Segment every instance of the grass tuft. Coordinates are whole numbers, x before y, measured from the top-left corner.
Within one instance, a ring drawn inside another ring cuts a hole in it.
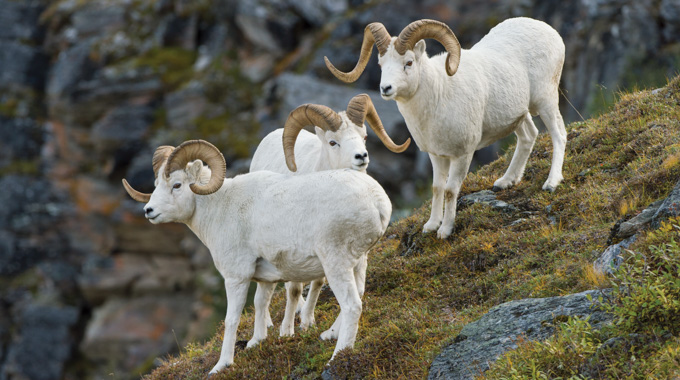
[[[362,315],[354,349],[344,351],[327,367],[330,372],[346,378],[425,378],[433,359],[463,326],[498,304],[522,298],[556,296],[607,286],[609,279],[591,269],[592,262],[606,248],[613,225],[633,217],[654,201],[666,197],[680,176],[680,78],[675,78],[662,90],[622,94],[609,113],[567,126],[568,140],[563,171],[565,180],[553,194],[540,190],[550,168],[552,145],[548,135],[539,135],[521,184],[497,193],[498,198],[515,206],[517,211],[500,212],[480,204],[459,209],[453,235],[445,241],[420,233],[430,211],[429,201],[410,216],[392,224],[381,242],[370,253]],[[505,356],[486,378],[628,378],[648,372],[657,378],[677,377],[680,343],[676,329],[650,328],[676,322],[669,313],[675,310],[676,294],[659,310],[639,302],[656,302],[664,288],[644,292],[634,301],[644,312],[639,322],[651,327],[638,332],[623,321],[608,331],[592,331],[587,321],[575,319],[564,322],[559,334],[545,342],[520,344],[520,349]],[[285,303],[282,291],[275,294],[271,307],[275,328],[269,330],[269,337],[255,348],[235,352],[235,365],[218,374],[215,379],[255,378],[281,378],[312,379],[320,377],[333,351],[336,342],[319,341],[319,335],[330,326],[340,310],[329,289],[324,291],[316,311],[316,325],[289,338],[279,338],[277,333]],[[149,380],[173,378],[201,379],[218,360],[222,331],[218,331],[211,341],[190,346],[145,377]],[[489,188],[507,169],[513,149],[465,180],[461,195]],[[648,256],[677,254],[668,245],[675,234],[673,226],[642,234],[630,249]],[[242,317],[237,339],[247,341],[252,333],[253,310],[247,310]],[[613,304],[620,310],[632,310],[625,297],[616,295]],[[678,273],[668,269],[659,280],[680,282]],[[639,259],[631,258],[630,266],[639,269]],[[621,281],[620,290],[631,285]]]

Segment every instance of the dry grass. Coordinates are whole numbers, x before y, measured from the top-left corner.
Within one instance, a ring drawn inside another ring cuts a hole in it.
[[[477,318],[492,306],[515,299],[561,295],[603,286],[607,279],[589,269],[589,265],[606,246],[612,228],[616,222],[634,216],[650,203],[668,194],[680,175],[680,79],[676,78],[664,89],[656,93],[642,92],[624,95],[611,112],[594,119],[569,125],[563,184],[552,194],[540,190],[550,168],[551,144],[548,135],[540,135],[529,161],[524,179],[517,187],[497,193],[499,198],[516,206],[518,211],[510,213],[497,212],[481,204],[459,209],[455,234],[445,242],[435,239],[434,234],[422,235],[421,230],[430,212],[427,204],[408,217],[390,226],[383,240],[370,254],[363,313],[354,350],[347,350],[331,363],[330,370],[338,376],[353,378],[425,378],[433,359],[466,323]],[[317,326],[290,338],[279,338],[277,333],[285,303],[279,291],[270,307],[276,327],[268,332],[270,337],[254,349],[236,351],[235,364],[218,375],[217,379],[248,378],[318,378],[332,354],[335,342],[319,341],[318,335],[328,328],[338,313],[338,305],[327,289],[322,294],[316,313]],[[186,347],[179,356],[167,358],[147,379],[198,379],[203,377],[218,360],[222,331],[218,331],[211,341]],[[509,154],[466,178],[462,190],[464,194],[490,188],[494,180],[503,174],[511,158]],[[253,313],[250,309],[243,316],[238,339],[247,341],[252,333]],[[678,347],[667,347],[668,355]]]

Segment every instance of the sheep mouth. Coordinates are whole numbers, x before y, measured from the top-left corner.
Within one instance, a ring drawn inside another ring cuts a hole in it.
[[[388,94],[382,93],[381,92],[381,97],[385,100],[390,100],[395,98],[395,93],[393,92]]]
[[[147,216],[146,218],[150,221],[152,221],[159,217],[162,214],[158,214],[152,217]]]

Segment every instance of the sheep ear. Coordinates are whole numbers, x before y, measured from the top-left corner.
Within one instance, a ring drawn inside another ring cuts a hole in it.
[[[322,129],[316,126],[315,127],[315,133],[316,135],[323,144],[327,143],[327,141],[325,139],[325,131]]]
[[[198,182],[198,181],[200,177],[200,173],[203,167],[203,162],[200,160],[196,160],[189,164],[186,170],[187,173],[193,182]]]
[[[413,50],[415,54],[416,59],[419,59],[425,51],[426,49],[426,45],[425,40],[419,40],[415,45]]]

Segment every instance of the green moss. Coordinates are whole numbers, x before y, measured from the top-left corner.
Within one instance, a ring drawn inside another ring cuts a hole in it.
[[[142,55],[133,59],[136,66],[144,66],[152,68],[155,72],[159,74],[164,84],[170,88],[175,88],[181,84],[191,80],[194,74],[193,69],[193,64],[197,55],[196,51],[173,47],[164,47],[162,48],[155,48],[148,51]]]
[[[11,174],[36,175],[40,173],[40,166],[38,160],[14,160],[7,165],[0,168],[0,177]]]
[[[422,235],[422,227],[429,216],[430,207],[428,202],[412,215],[391,225],[382,240],[370,253],[362,315],[354,349],[342,353],[329,367],[340,376],[371,378],[425,378],[433,359],[464,325],[476,319],[493,306],[515,299],[563,295],[599,287],[608,281],[588,270],[596,256],[606,248],[611,229],[617,221],[632,217],[653,201],[667,196],[680,175],[679,145],[680,141],[680,78],[676,78],[660,91],[623,94],[611,111],[593,119],[569,125],[563,184],[552,194],[540,190],[550,170],[552,145],[548,135],[540,134],[528,163],[523,181],[514,188],[498,192],[496,197],[516,206],[518,211],[499,212],[480,204],[458,209],[454,235],[443,242],[432,234]],[[234,365],[218,375],[216,379],[247,378],[318,378],[333,351],[336,342],[319,341],[319,334],[330,326],[340,310],[330,292],[323,292],[315,313],[316,325],[289,338],[278,338],[278,329],[285,307],[283,292],[275,292],[270,309],[276,328],[269,330],[269,337],[256,348],[236,351]],[[586,360],[600,344],[610,338],[631,333],[590,332],[583,321],[567,323],[555,341],[555,357],[546,346],[531,348],[533,357],[538,349],[554,369],[581,360],[585,373],[599,373],[595,365]],[[218,331],[214,337],[191,356],[184,354],[171,358],[146,378],[202,378],[216,362],[219,354],[222,332]],[[619,364],[636,354],[646,358],[659,357],[629,370],[624,365],[612,364],[610,373],[641,373],[644,368],[659,374],[655,366],[669,368],[677,360],[678,344],[676,336],[662,339],[643,339],[639,351],[619,350],[607,357]],[[508,168],[513,148],[501,158],[469,175],[463,184],[462,195],[489,188]],[[242,318],[237,339],[246,341],[252,334],[253,314],[251,309]],[[667,243],[669,239],[653,235],[641,237],[632,249]],[[205,131],[218,132],[219,123],[213,120],[204,125]],[[570,377],[573,373],[565,370],[550,376]],[[527,361],[521,366],[530,368],[531,362]]]

